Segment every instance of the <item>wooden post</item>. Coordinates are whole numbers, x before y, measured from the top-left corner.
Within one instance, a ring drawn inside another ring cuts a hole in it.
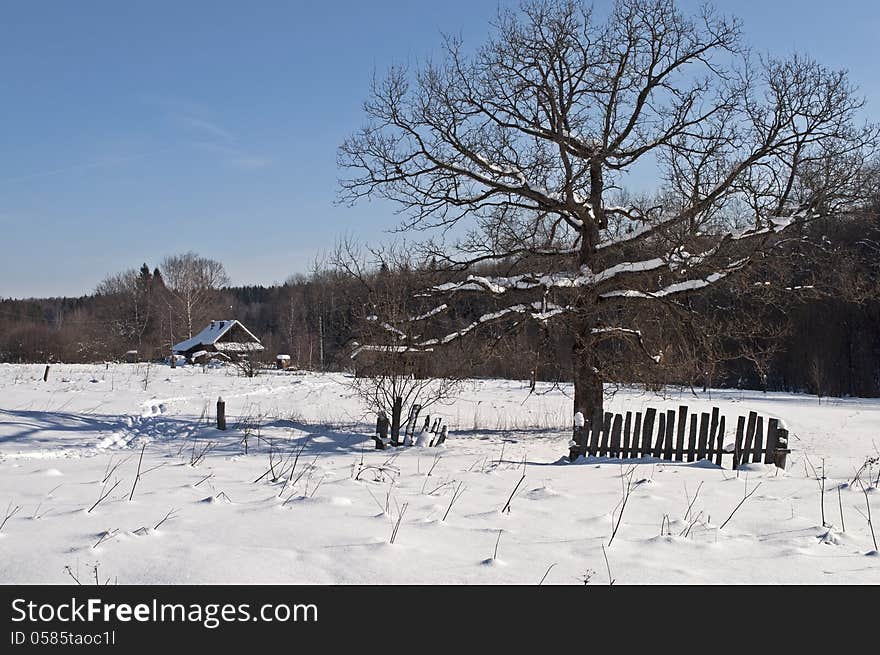
[[[758,415],[756,425],[754,447],[752,461],[756,463],[761,462],[763,454],[763,417]]]
[[[757,420],[757,413],[753,411],[749,413],[746,428],[745,439],[741,456],[740,463],[747,463],[750,461],[752,450],[756,424]]]
[[[376,433],[374,437],[376,449],[386,449],[386,442],[388,438],[388,433],[390,422],[384,410],[379,410],[377,418]]]
[[[611,412],[605,412],[602,424],[602,429],[601,440],[598,454],[601,457],[607,456],[608,452],[609,440],[613,415]]]
[[[697,430],[698,418],[696,414],[691,414],[690,417],[689,433],[687,453],[687,462],[692,462],[696,459],[697,436]]]
[[[586,455],[586,444],[589,428],[581,412],[577,412],[574,417],[573,436],[572,438],[573,444],[570,448],[569,457],[570,461],[574,461],[582,454]]]
[[[632,424],[632,411],[627,411],[625,416],[623,434],[623,440],[621,450],[620,457],[625,458],[629,458],[630,448],[630,439]]]
[[[170,362],[170,367],[173,369],[177,368],[176,367],[176,357],[174,352],[172,350]]]
[[[620,456],[621,440],[621,435],[623,419],[622,414],[615,414],[613,417],[613,424],[611,432],[610,443],[609,457],[616,458]]]
[[[776,434],[777,442],[774,457],[774,463],[778,468],[785,469],[788,450],[788,445],[789,431],[783,428],[777,428]]]
[[[635,423],[634,423],[630,453],[630,458],[638,458],[640,455],[640,441],[642,418],[641,412],[636,412],[635,417]]]
[[[603,422],[603,418],[602,413],[597,411],[594,415],[590,422],[590,438],[588,452],[589,456],[596,456],[598,452],[600,438]]]
[[[223,397],[218,397],[217,406],[217,430],[226,430],[225,403],[222,398]]]
[[[392,408],[391,431],[391,444],[395,446],[399,446],[399,439],[401,423],[402,403],[402,397],[396,397]]]
[[[647,408],[645,415],[645,419],[642,428],[641,456],[651,456],[652,452],[651,447],[651,439],[653,431],[653,427],[656,411],[654,408]]]
[[[721,415],[716,438],[716,448],[715,461],[716,465],[720,467],[722,463],[723,445],[725,430],[725,417]]]
[[[768,421],[766,450],[764,460],[765,464],[775,463],[774,459],[777,442],[778,419],[770,418]]]
[[[739,468],[741,462],[743,442],[746,418],[740,415],[738,418],[735,436],[735,444],[733,462],[732,468],[735,470]]]
[[[710,414],[705,412],[701,413],[697,456],[697,460],[701,460],[705,458],[709,433],[710,419]]]
[[[45,368],[43,379],[44,382],[47,382],[49,374],[50,368],[51,367],[47,364]]]
[[[662,446],[666,431],[666,415],[664,412],[660,412],[658,416],[658,430],[656,440],[651,454],[656,458],[660,458],[662,454]]]
[[[666,417],[666,432],[664,442],[663,458],[670,461],[673,459],[673,443],[675,428],[675,418],[676,414],[675,410],[667,410]]]
[[[683,461],[683,453],[685,436],[686,422],[688,407],[683,405],[679,407],[676,443],[675,460],[678,461]]]

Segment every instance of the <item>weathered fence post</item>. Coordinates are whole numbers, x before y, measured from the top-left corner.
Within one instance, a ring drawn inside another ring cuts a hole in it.
[[[725,417],[721,415],[717,430],[716,441],[716,451],[715,462],[717,466],[721,467],[722,463],[723,445],[725,430]]]
[[[700,421],[698,442],[697,461],[699,461],[705,458],[708,444],[710,422],[711,420],[709,412],[702,412],[700,415]]]
[[[676,439],[675,456],[675,461],[683,461],[684,457],[684,448],[685,434],[688,410],[687,406],[681,405],[678,411]]]
[[[174,353],[174,352],[171,353],[170,364],[170,368],[175,369],[176,367],[176,357]]]
[[[47,382],[49,374],[50,368],[51,367],[47,364],[45,368],[43,379],[44,382]]]
[[[658,429],[656,441],[652,453],[653,457],[660,459],[662,455],[662,449],[666,431],[666,413],[662,411],[658,413]]]
[[[788,449],[788,440],[789,434],[788,430],[780,427],[776,432],[776,445],[774,453],[774,462],[777,467],[784,470],[786,466],[787,453]]]
[[[588,429],[583,414],[577,411],[574,416],[573,438],[570,446],[569,461],[575,461],[580,454],[587,455],[586,445]]]
[[[616,458],[620,456],[621,441],[621,437],[623,418],[622,414],[614,414],[610,438],[610,445],[608,455],[609,457]]]
[[[402,402],[402,398],[398,396],[394,399],[394,403],[392,408],[391,431],[391,443],[395,446],[399,445],[399,437],[401,424]]]
[[[217,406],[217,429],[222,430],[226,430],[225,403],[222,398],[223,397],[218,397]]]
[[[666,429],[662,458],[671,461],[673,458],[673,444],[674,436],[676,411],[671,409],[666,412]]]
[[[631,459],[640,457],[640,441],[642,421],[642,412],[636,412],[635,417],[630,454]]]
[[[652,455],[651,444],[651,440],[653,433],[653,427],[656,413],[656,409],[652,408],[647,408],[645,414],[644,422],[642,426],[642,437],[640,451],[642,457],[649,457]]]
[[[390,423],[384,410],[380,409],[377,416],[376,433],[374,437],[376,449],[386,449],[386,441],[388,438],[388,432]]]

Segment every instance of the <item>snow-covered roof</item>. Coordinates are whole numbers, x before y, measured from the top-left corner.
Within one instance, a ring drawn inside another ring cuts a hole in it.
[[[172,351],[177,352],[185,352],[197,347],[212,346],[219,350],[236,351],[260,350],[264,349],[258,338],[254,335],[237,320],[227,320],[219,321],[215,320],[194,336],[173,346]],[[248,343],[232,343],[228,342],[220,344],[216,342],[237,325],[253,340]]]

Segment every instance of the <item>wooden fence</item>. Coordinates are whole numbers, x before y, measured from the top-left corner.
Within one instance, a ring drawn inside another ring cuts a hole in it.
[[[577,415],[569,456],[572,461],[581,455],[617,458],[653,457],[671,461],[693,462],[705,459],[721,467],[724,456],[732,458],[732,468],[751,462],[773,463],[784,470],[788,451],[788,432],[775,417],[766,420],[755,412],[750,412],[747,417],[739,416],[737,420],[734,451],[725,451],[724,446],[726,420],[717,407],[710,412],[690,413],[687,406],[682,405],[676,410],[659,411],[648,407],[644,413],[628,411],[624,414],[603,413],[586,420]]]

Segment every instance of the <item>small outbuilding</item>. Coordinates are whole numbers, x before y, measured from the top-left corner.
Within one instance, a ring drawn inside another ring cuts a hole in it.
[[[186,357],[189,361],[194,362],[197,358],[201,362],[205,362],[211,359],[224,358],[229,359],[245,357],[252,353],[262,351],[264,348],[259,339],[240,322],[234,319],[230,320],[213,321],[200,332],[194,336],[173,346],[172,352]]]

